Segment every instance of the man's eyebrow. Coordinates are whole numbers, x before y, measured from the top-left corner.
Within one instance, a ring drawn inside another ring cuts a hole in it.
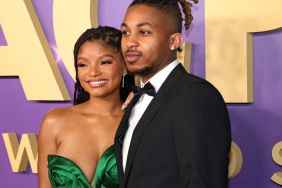
[[[137,24],[137,27],[148,26],[153,28],[153,26],[148,22],[145,22]]]
[[[128,27],[126,23],[123,22],[121,25],[121,27]]]
[[[137,27],[148,26],[153,28],[152,24],[151,24],[148,22],[141,22],[143,23],[139,23],[138,22]],[[128,27],[128,26],[124,21],[121,25],[121,27]]]

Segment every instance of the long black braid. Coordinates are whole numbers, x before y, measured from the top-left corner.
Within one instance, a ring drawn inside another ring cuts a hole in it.
[[[97,28],[92,28],[88,29],[80,36],[75,44],[73,53],[74,55],[74,61],[76,77],[75,78],[76,80],[75,87],[73,105],[84,103],[83,102],[89,100],[90,96],[88,92],[83,89],[78,78],[78,68],[77,59],[79,50],[82,44],[87,41],[91,41],[98,40],[102,41],[107,45],[115,49],[119,52],[121,53],[121,38],[122,34],[121,34],[120,30],[117,29],[109,26],[100,26]],[[127,74],[124,80],[124,87],[120,87],[120,97],[123,102],[131,91],[131,86],[134,85],[134,78]],[[119,86],[122,86],[122,82],[121,85]]]
[[[142,4],[150,6],[155,8],[159,10],[165,14],[173,17],[175,21],[176,27],[176,32],[181,32],[182,30],[182,22],[183,20],[181,11],[178,5],[179,2],[180,4],[185,17],[184,18],[184,25],[186,30],[188,30],[189,29],[193,19],[191,8],[194,5],[189,1],[191,1],[195,4],[198,3],[198,0],[151,0],[135,0],[129,5],[132,6]],[[181,51],[180,47],[179,49],[178,47],[178,51]]]

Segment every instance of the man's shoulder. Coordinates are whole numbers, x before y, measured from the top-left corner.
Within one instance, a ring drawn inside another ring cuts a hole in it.
[[[195,83],[199,82],[206,83],[210,83],[208,81],[201,77],[191,73],[186,72],[185,76],[186,80],[186,81],[190,81],[190,82],[194,83],[197,82]]]
[[[220,93],[216,87],[211,83],[205,79],[196,75],[189,73],[186,72],[180,81],[178,85],[178,89],[179,93],[188,93],[194,93],[201,96],[202,95],[213,95],[222,98],[222,97]],[[182,89],[179,89],[180,88]]]
[[[206,94],[210,93],[213,95],[222,97],[220,93],[213,84],[201,77],[187,72],[181,64],[178,64],[168,77],[163,86],[164,90],[163,91],[175,96],[180,96],[184,95],[185,96],[190,94],[193,93],[205,92]]]
[[[178,81],[183,82],[185,82],[187,84],[202,83],[207,84],[211,84],[208,81],[203,78],[192,73],[188,73],[186,69],[184,68],[182,64],[179,63],[174,69],[171,73],[171,79],[172,77],[176,77],[181,78],[177,81],[180,82]],[[178,75],[180,76],[177,76]]]
[[[184,87],[198,86],[205,87],[211,87],[215,89],[215,86],[208,81],[206,79],[199,76],[195,75],[191,73],[186,72],[182,78],[181,80],[183,88]]]

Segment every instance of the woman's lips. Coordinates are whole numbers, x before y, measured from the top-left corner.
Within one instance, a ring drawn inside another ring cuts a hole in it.
[[[97,80],[93,81],[88,81],[89,84],[91,88],[96,88],[101,87],[107,83],[107,80]]]

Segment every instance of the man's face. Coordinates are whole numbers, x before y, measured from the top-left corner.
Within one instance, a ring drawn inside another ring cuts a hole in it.
[[[122,36],[122,43],[121,43],[123,55],[125,60],[128,71],[134,74],[141,75],[143,82],[149,79],[171,61],[171,53],[169,49],[170,39],[169,41],[170,29],[171,18],[163,14],[155,8],[145,5],[135,5],[128,8],[123,22],[121,26]]]

